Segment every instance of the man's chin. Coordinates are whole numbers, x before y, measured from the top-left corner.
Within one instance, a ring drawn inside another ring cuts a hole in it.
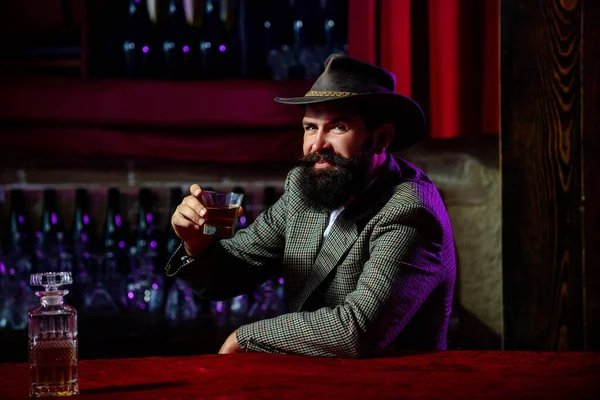
[[[341,185],[326,174],[315,173],[310,180],[304,182],[303,193],[306,199],[313,208],[323,211],[331,211],[340,207],[349,198],[349,194],[346,189],[348,185]]]

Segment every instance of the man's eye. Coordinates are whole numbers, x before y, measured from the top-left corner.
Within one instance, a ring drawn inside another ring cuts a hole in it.
[[[309,131],[314,130],[317,128],[314,126],[305,126],[305,131]]]
[[[339,130],[343,130],[343,131],[347,130],[346,126],[342,125],[338,125],[340,124],[336,125],[335,124],[334,129]]]

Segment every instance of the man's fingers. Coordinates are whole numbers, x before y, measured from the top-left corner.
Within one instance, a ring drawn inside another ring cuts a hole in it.
[[[200,225],[204,223],[204,220],[200,214],[194,209],[186,204],[181,204],[177,209],[176,213],[182,216],[186,219],[191,221],[196,224]]]
[[[243,207],[239,207],[237,214],[237,217],[239,217],[243,215]]]
[[[200,229],[200,225],[195,222],[191,220],[186,218],[183,214],[179,213],[175,213],[172,219],[172,224],[177,227],[187,229],[194,230],[198,230]]]
[[[185,205],[193,210],[194,212],[203,217],[206,213],[206,210],[204,206],[196,197],[192,196],[188,196],[186,197],[185,197],[182,203],[179,207]]]
[[[190,187],[190,191],[191,195],[197,198],[199,198],[200,195],[202,190],[199,184],[192,184]]]

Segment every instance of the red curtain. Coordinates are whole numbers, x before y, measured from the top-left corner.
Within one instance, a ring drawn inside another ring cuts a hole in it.
[[[499,0],[384,0],[363,2],[351,0],[351,21],[357,22],[352,13],[352,7],[375,7],[375,23],[369,22],[361,24],[361,35],[349,33],[349,54],[375,62],[394,73],[397,79],[397,92],[413,97],[423,108],[427,115],[429,136],[436,138],[450,138],[475,134],[499,133]],[[362,32],[371,25],[375,27],[377,46],[374,50],[364,43],[370,36]],[[371,15],[362,9],[361,18],[364,22]]]

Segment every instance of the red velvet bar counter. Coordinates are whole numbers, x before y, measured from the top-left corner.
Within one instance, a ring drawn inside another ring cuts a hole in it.
[[[81,397],[93,399],[346,399],[424,399],[600,399],[600,353],[498,352],[449,351],[404,355],[398,357],[357,360],[316,358],[253,353],[230,355],[210,355],[183,357],[88,360],[80,361],[80,385]],[[9,363],[0,365],[0,399],[27,399],[28,369],[27,363]]]

